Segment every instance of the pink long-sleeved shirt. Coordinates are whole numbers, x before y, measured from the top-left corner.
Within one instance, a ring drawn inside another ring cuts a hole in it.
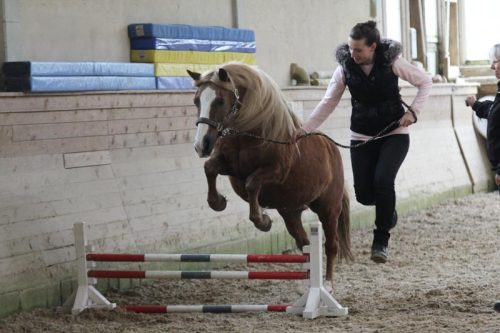
[[[307,121],[303,124],[302,128],[307,132],[315,131],[327,118],[335,109],[339,102],[345,90],[346,86],[344,72],[341,66],[338,66],[331,79],[326,92],[323,98],[313,111]],[[401,57],[399,57],[393,62],[392,69],[394,74],[418,88],[417,94],[411,105],[412,110],[419,115],[429,95],[432,84],[431,78],[425,73]],[[401,126],[385,135],[404,134],[410,133],[408,127],[401,127]],[[369,136],[351,131],[351,140],[369,140]],[[374,64],[360,65],[366,75],[368,76]]]

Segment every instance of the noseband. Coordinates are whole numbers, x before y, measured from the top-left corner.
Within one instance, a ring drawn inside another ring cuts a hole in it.
[[[208,118],[204,117],[199,117],[197,121],[196,122],[196,126],[201,123],[206,124],[215,129],[219,132],[217,133],[221,133],[223,129],[223,125],[222,122],[217,122]]]

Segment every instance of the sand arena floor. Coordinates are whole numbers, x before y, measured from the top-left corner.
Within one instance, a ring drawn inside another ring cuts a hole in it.
[[[370,229],[357,230],[351,235],[356,262],[337,266],[333,291],[335,298],[350,310],[347,317],[306,320],[300,317],[281,313],[205,314],[166,314],[152,315],[128,313],[117,311],[89,311],[77,317],[51,310],[37,310],[12,316],[0,322],[0,332],[180,332],[500,332],[500,314],[493,311],[493,302],[500,297],[500,199],[498,192],[475,195],[445,203],[403,218],[393,232],[390,244],[390,260],[384,265],[373,264],[368,258],[372,233]],[[124,291],[110,291],[106,296],[116,303],[171,304],[263,304],[294,302],[304,290],[300,283],[295,281],[194,280],[172,281],[166,280]],[[238,266],[228,266],[229,269],[246,269]],[[277,269],[285,269],[280,265],[272,265]],[[259,265],[253,265],[251,269],[258,269]]]

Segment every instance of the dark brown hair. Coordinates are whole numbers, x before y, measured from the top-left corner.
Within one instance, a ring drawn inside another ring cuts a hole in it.
[[[349,37],[355,40],[360,40],[364,38],[366,39],[366,45],[371,46],[374,42],[379,44],[380,40],[380,33],[376,26],[376,22],[371,20],[366,22],[356,24],[350,31]]]

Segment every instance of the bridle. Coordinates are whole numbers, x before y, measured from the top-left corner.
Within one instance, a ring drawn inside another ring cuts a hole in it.
[[[240,99],[240,95],[238,89],[233,85],[232,89],[229,89],[216,84],[212,82],[217,87],[225,90],[230,91],[234,94],[235,99],[231,107],[231,111],[224,117],[223,121],[219,122],[213,120],[205,117],[199,117],[196,122],[196,126],[201,123],[206,124],[213,128],[217,130],[217,138],[231,136],[243,136],[250,137],[261,140],[266,142],[270,142],[280,144],[290,144],[295,143],[290,141],[282,141],[270,139],[257,135],[248,132],[244,132],[234,128],[224,126],[224,122],[227,118],[234,117],[239,111]]]
[[[240,99],[240,95],[238,90],[231,81],[233,85],[232,89],[229,89],[220,85],[213,83],[215,82],[209,82],[217,87],[224,90],[231,91],[234,95],[235,98],[231,107],[231,111],[227,114],[221,122],[214,121],[214,120],[204,117],[199,117],[196,122],[196,126],[201,123],[206,124],[213,128],[217,130],[218,137],[222,136],[226,136],[232,134],[237,134],[241,132],[233,128],[229,128],[224,126],[224,120],[235,115],[239,112]]]

